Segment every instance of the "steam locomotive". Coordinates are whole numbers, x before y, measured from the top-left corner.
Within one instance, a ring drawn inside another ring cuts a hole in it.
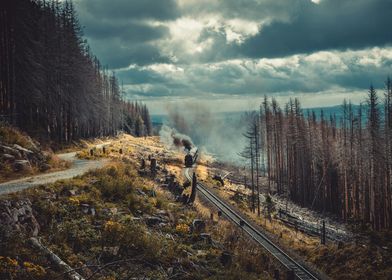
[[[189,150],[187,154],[185,155],[184,164],[185,162],[185,167],[190,168],[192,168],[193,165],[196,161],[198,157],[198,150],[197,148],[194,150]]]

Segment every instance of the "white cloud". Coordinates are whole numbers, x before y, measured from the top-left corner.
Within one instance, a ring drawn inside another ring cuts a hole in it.
[[[141,68],[143,69],[147,69],[152,70],[161,74],[172,74],[178,72],[184,72],[184,69],[180,67],[173,64],[155,64],[147,66]]]
[[[252,36],[256,35],[259,31],[259,26],[262,25],[258,22],[245,20],[237,18],[236,19],[222,20],[222,26],[224,29],[226,33],[226,38],[228,42],[228,43],[235,42],[241,44],[246,39],[251,36]]]
[[[267,59],[237,59],[214,63],[197,63],[180,65],[170,64],[157,64],[139,68],[151,72],[152,77],[160,76],[165,80],[160,86],[144,84],[128,88],[129,92],[137,95],[154,104],[161,102],[174,102],[179,99],[204,99],[215,106],[222,103],[221,109],[227,111],[236,109],[241,110],[246,109],[264,95],[274,96],[284,104],[290,97],[300,97],[304,107],[339,105],[344,98],[350,99],[355,103],[361,102],[367,92],[367,88],[372,82],[377,87],[382,88],[384,80],[391,69],[387,66],[392,64],[392,48],[373,48],[368,50],[337,52],[320,52],[308,55],[296,55],[285,58]]]

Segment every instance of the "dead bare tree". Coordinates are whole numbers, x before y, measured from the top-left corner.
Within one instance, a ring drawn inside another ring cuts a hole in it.
[[[377,93],[371,85],[365,106],[361,105],[356,106],[344,100],[342,107],[343,117],[338,122],[335,115],[325,116],[322,109],[318,116],[313,112],[308,111],[307,118],[303,113],[298,99],[291,100],[286,104],[284,114],[274,99],[270,102],[266,96],[260,106],[259,127],[255,126],[254,119],[249,118],[249,126],[246,134],[249,144],[243,154],[250,162],[252,176],[260,166],[263,166],[265,156],[266,171],[269,192],[273,190],[280,194],[287,193],[289,198],[303,206],[310,207],[323,212],[327,211],[336,214],[344,220],[355,220],[365,224],[369,223],[372,228],[377,230],[391,227],[392,207],[391,203],[392,159],[392,88],[390,78],[386,83],[383,111]],[[253,196],[257,188],[251,192]],[[366,108],[367,114],[362,113]]]

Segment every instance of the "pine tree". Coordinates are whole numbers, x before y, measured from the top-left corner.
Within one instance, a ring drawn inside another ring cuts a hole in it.
[[[75,139],[109,135],[115,135],[123,125],[122,119],[127,119],[132,125],[130,131],[134,132],[136,121],[141,115],[149,134],[152,130],[149,113],[144,105],[143,114],[137,104],[136,109],[126,110],[128,102],[122,101],[118,81],[114,73],[108,75],[108,70],[102,66],[97,58],[92,55],[86,42],[83,38],[79,22],[72,1],[61,2],[56,0],[46,1],[21,0],[17,1],[5,0],[0,3],[0,118],[13,124],[43,140],[49,140],[57,142],[69,142]]]

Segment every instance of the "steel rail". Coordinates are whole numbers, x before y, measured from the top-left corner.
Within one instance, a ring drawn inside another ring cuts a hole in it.
[[[293,271],[297,279],[306,280],[315,280],[320,279],[288,255],[281,249],[276,245],[264,234],[253,226],[245,219],[235,212],[228,204],[218,197],[202,184],[198,182],[197,187],[201,194],[202,194],[211,202],[230,220],[239,227],[266,250],[273,256],[289,271]],[[191,181],[191,177],[189,173],[190,168],[186,168],[184,173],[187,179]]]

